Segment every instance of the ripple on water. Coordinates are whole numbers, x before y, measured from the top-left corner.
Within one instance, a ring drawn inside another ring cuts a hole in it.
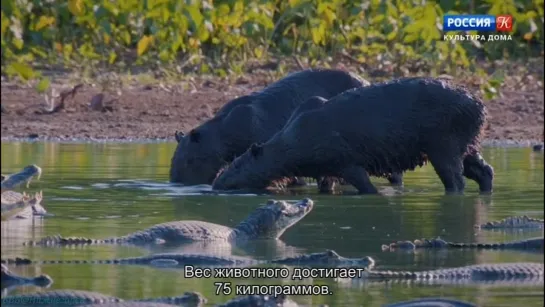
[[[42,178],[46,209],[57,216],[51,218],[2,222],[2,256],[42,259],[105,259],[146,255],[155,252],[194,252],[212,251],[263,259],[291,256],[300,253],[317,252],[332,249],[347,257],[373,256],[378,266],[386,268],[422,270],[431,268],[463,266],[471,264],[525,261],[543,263],[543,254],[500,251],[461,251],[409,253],[386,253],[381,251],[381,245],[401,240],[441,237],[455,242],[491,242],[525,238],[542,235],[542,231],[510,233],[474,230],[473,225],[510,216],[526,214],[538,218],[543,218],[544,155],[531,154],[531,148],[507,149],[485,148],[483,155],[496,171],[494,195],[488,198],[479,196],[477,184],[468,179],[465,196],[444,198],[442,185],[431,165],[406,173],[403,189],[391,187],[385,179],[371,178],[383,196],[373,196],[349,194],[335,195],[319,195],[315,186],[294,189],[292,194],[260,195],[212,191],[209,185],[189,186],[167,183],[171,153],[177,144],[66,144],[33,142],[29,143],[2,143],[2,168],[16,170],[33,162],[45,170]],[[284,233],[276,243],[284,242],[284,247],[271,244],[240,246],[213,244],[206,247],[195,245],[184,247],[159,246],[149,249],[130,246],[93,246],[78,248],[45,248],[23,247],[22,242],[60,233],[64,236],[103,238],[128,234],[159,223],[176,220],[199,220],[229,226],[236,225],[261,203],[271,198],[296,200],[311,197],[317,203],[312,213]],[[188,279],[178,272],[135,266],[84,266],[47,265],[25,268],[24,275],[49,274],[54,280],[53,289],[70,288],[76,283],[81,290],[98,291],[125,298],[142,297],[143,287],[148,297],[179,295],[180,289],[201,292],[209,299],[211,305],[225,302],[225,297],[215,295],[214,280]],[[346,288],[330,279],[321,279],[320,284],[328,284],[334,292],[333,297],[294,297],[297,302],[308,305],[327,304],[333,306],[380,306],[388,301],[405,300],[428,296],[445,296],[462,299],[475,298],[480,306],[543,306],[543,285],[519,289],[508,285],[492,290],[480,285],[447,286],[443,287],[388,285],[387,289],[381,284],[360,290],[356,284]],[[252,285],[290,282],[285,280],[242,279],[235,282]],[[54,154],[65,152],[66,145],[75,159],[60,159]],[[518,300],[500,297],[507,293],[524,295]],[[534,291],[537,297],[523,296]]]
[[[201,195],[212,190],[210,185],[204,185],[185,186],[178,184],[169,183],[169,182],[164,183],[140,179],[138,180],[118,180],[118,183],[113,184],[114,187],[117,187],[133,189],[139,189],[149,191],[166,191],[165,193],[155,194],[151,195],[177,196]]]
[[[106,189],[111,187],[111,185],[106,183],[93,183],[95,184],[91,184],[91,187],[99,189]]]
[[[60,188],[63,188],[61,189],[77,190],[83,190],[86,188],[79,186],[65,186]]]
[[[94,202],[98,201],[98,199],[94,199],[78,198],[70,198],[56,197],[52,197],[51,200],[60,201],[78,202]]]

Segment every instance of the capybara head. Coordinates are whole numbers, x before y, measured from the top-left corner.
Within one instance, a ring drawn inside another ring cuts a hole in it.
[[[170,178],[172,182],[182,183],[187,185],[210,184],[213,179],[218,169],[224,162],[222,158],[222,145],[218,134],[218,130],[215,126],[220,124],[216,122],[212,121],[204,124],[186,134],[176,131],[175,136],[178,143],[176,150],[171,161]]]
[[[178,144],[171,161],[170,176],[171,182],[182,183],[186,185],[211,184],[220,168],[240,154],[252,143],[254,115],[250,105],[251,96],[243,96],[232,101],[219,110],[216,116],[186,134],[176,131],[175,136]]]
[[[250,189],[263,189],[268,187],[271,182],[264,179],[269,177],[265,174],[262,166],[267,165],[267,168],[274,168],[274,165],[269,165],[266,161],[264,144],[254,143],[248,149],[245,153],[238,157],[227,167],[220,170],[212,185],[214,190],[227,190]]]
[[[494,175],[494,171],[493,167],[486,162],[481,155],[477,153],[466,155],[463,161],[464,174],[466,177],[476,181],[479,185],[480,193],[488,193],[492,192]]]
[[[253,238],[268,239],[278,239],[285,231],[307,215],[313,208],[314,203],[311,199],[306,198],[296,202],[288,202],[281,200],[270,200],[265,204],[260,206],[253,212],[242,222],[235,228],[242,232]]]

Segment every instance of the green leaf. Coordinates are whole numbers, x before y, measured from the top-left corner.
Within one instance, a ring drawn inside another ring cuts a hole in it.
[[[140,56],[145,53],[148,49],[153,40],[153,38],[154,37],[145,35],[139,41],[137,45],[137,55]]]
[[[22,49],[24,45],[24,41],[16,38],[14,38],[13,41],[14,46],[18,49],[20,50]]]
[[[75,16],[80,16],[84,14],[84,11],[85,9],[83,0],[69,0],[68,3],[68,8],[71,13]]]
[[[36,86],[36,90],[40,93],[44,93],[45,92],[49,89],[50,85],[50,81],[49,78],[45,77],[41,78],[39,82],[38,82]]]
[[[30,66],[24,63],[16,62],[9,64],[10,68],[17,73],[19,77],[26,81],[33,79],[36,74],[35,73]]]
[[[109,53],[109,57],[108,62],[111,66],[114,63],[117,58],[117,53],[116,55],[115,51],[112,51]]]
[[[46,16],[40,16],[37,24],[36,25],[36,30],[39,31],[44,28],[49,26],[55,23],[55,19],[54,17]]]
[[[394,40],[396,38],[397,34],[397,32],[395,31],[393,31],[389,33],[386,37],[387,40],[390,41]]]
[[[159,54],[158,56],[161,61],[166,62],[170,59],[170,55],[168,51],[165,49],[163,49]]]

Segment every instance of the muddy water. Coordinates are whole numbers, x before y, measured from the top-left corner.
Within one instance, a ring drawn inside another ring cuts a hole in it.
[[[282,242],[260,242],[237,248],[219,243],[205,248],[207,252],[239,255],[262,259],[333,249],[343,256],[355,257],[367,255],[373,257],[380,268],[401,269],[427,269],[485,263],[522,261],[543,262],[543,254],[502,251],[466,251],[407,253],[381,253],[381,245],[390,241],[439,236],[452,241],[477,242],[514,239],[539,235],[543,232],[474,232],[474,224],[513,215],[525,214],[542,218],[544,206],[544,155],[527,149],[486,148],[484,156],[496,169],[495,194],[490,197],[478,197],[476,184],[468,181],[466,196],[443,196],[443,188],[431,165],[407,174],[403,190],[391,188],[384,179],[373,179],[383,196],[332,195],[326,196],[317,195],[314,187],[300,189],[289,195],[260,196],[210,195],[208,186],[192,187],[173,186],[167,183],[169,164],[174,147],[172,143],[148,144],[70,144],[48,143],[3,143],[1,147],[2,174],[13,172],[33,162],[43,168],[42,180],[32,183],[30,191],[43,190],[45,207],[56,216],[40,220],[2,222],[2,257],[24,256],[36,259],[93,259],[144,255],[151,252],[180,251],[199,252],[200,246],[156,247],[152,250],[126,246],[97,246],[73,248],[35,247],[22,246],[23,241],[55,234],[101,238],[125,234],[161,222],[176,220],[200,220],[232,226],[242,219],[258,204],[270,198],[294,200],[309,196],[316,201],[316,207],[308,216],[282,236]],[[543,306],[543,286],[491,286],[383,284],[354,284],[338,283],[331,279],[298,281],[257,279],[253,280],[229,280],[234,284],[304,284],[329,285],[333,296],[301,296],[292,298],[303,305],[327,304],[331,306],[376,306],[397,301],[422,297],[439,296],[463,299],[485,306]],[[184,279],[182,271],[134,266],[82,265],[43,265],[38,267],[16,268],[16,272],[26,275],[49,274],[54,280],[53,289],[69,288],[97,291],[125,298],[135,298],[178,295],[189,290],[202,292],[212,304],[223,302],[228,297],[215,295],[214,279]],[[37,288],[27,287],[10,293],[33,292]]]

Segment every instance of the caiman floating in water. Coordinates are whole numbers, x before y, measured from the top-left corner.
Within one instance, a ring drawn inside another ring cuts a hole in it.
[[[1,285],[2,289],[26,285],[33,285],[42,287],[46,287],[52,284],[53,280],[49,276],[44,274],[36,277],[25,277],[17,275],[9,270],[8,267],[2,264],[1,277]]]
[[[386,245],[381,246],[383,251],[402,250],[429,249],[501,249],[518,250],[539,251],[543,252],[544,244],[543,246],[544,238],[542,237],[533,238],[513,241],[489,243],[458,243],[446,241],[439,238],[435,239],[423,239],[411,241],[399,241]]]
[[[477,307],[477,305],[467,302],[453,299],[443,298],[422,298],[413,300],[394,303],[383,306],[384,307]]]
[[[373,261],[370,257],[356,258],[349,258],[343,257],[333,250],[328,250],[324,252],[305,254],[293,257],[280,258],[271,260],[257,260],[249,258],[230,256],[220,256],[201,254],[164,253],[138,257],[103,260],[51,260],[35,261],[25,258],[2,259],[3,264],[21,265],[38,264],[107,264],[148,265],[164,267],[189,266],[240,266],[264,264],[273,264],[297,266],[361,266],[366,267]]]
[[[38,181],[39,180],[42,172],[41,168],[36,165],[29,165],[19,172],[14,174],[8,175],[2,175],[1,187],[2,193],[6,190],[12,190],[17,187],[21,185],[26,183],[26,187],[28,188],[32,178],[36,176]]]
[[[2,306],[69,306],[92,307],[157,307],[180,306],[191,306],[193,307],[202,306],[207,303],[207,299],[198,292],[187,292],[181,296],[130,300],[126,300],[116,297],[107,295],[97,292],[66,289],[68,290],[58,290],[11,296],[2,298]],[[215,305],[218,307],[285,307],[289,306],[294,307],[298,305],[283,294],[275,296],[267,295],[257,295],[239,296],[232,299],[223,304]]]
[[[42,172],[41,168],[35,165],[29,165],[19,172],[11,175],[2,175],[1,190],[1,204],[2,220],[8,220],[14,218],[29,218],[35,215],[44,215],[48,212],[41,206],[42,194],[41,192],[37,193],[32,197],[23,192],[23,193],[12,191],[17,187],[26,183],[26,187],[28,188],[32,178],[36,176],[39,180]]]
[[[43,197],[41,191],[37,193],[32,197],[23,192],[22,194],[14,191],[4,191],[1,195],[1,204],[2,220],[21,219],[30,218],[34,216],[43,216],[47,215],[47,212],[41,203]]]
[[[479,225],[475,225],[475,228],[480,229],[492,230],[497,229],[544,229],[544,220],[530,217],[526,216],[513,216],[505,218],[500,220],[489,222]]]
[[[153,298],[130,300],[126,301],[120,298],[96,292],[79,290],[64,289],[62,290],[56,290],[8,296],[1,299],[1,306],[77,306],[93,304],[120,303],[118,302],[131,303],[148,303],[148,306],[153,306],[153,303],[161,303],[172,304],[180,306],[201,306],[207,301],[199,292],[185,292],[182,296]]]
[[[428,284],[452,284],[493,283],[536,284],[543,284],[543,263],[531,263],[527,262],[511,263],[478,264],[452,268],[446,268],[422,271],[401,271],[379,270],[374,269],[374,261],[369,266],[367,270],[362,271],[362,275],[348,281],[353,282],[378,281],[401,281],[422,282]]]
[[[177,221],[158,224],[146,229],[129,234],[125,236],[105,239],[75,238],[65,238],[59,235],[47,237],[37,241],[26,242],[25,245],[76,245],[99,244],[126,244],[142,245],[162,243],[178,243],[200,241],[220,241],[232,243],[257,239],[278,239],[285,231],[307,215],[313,208],[313,201],[308,198],[292,203],[284,201],[269,200],[266,204],[259,207],[237,226],[233,228],[203,221]]]

